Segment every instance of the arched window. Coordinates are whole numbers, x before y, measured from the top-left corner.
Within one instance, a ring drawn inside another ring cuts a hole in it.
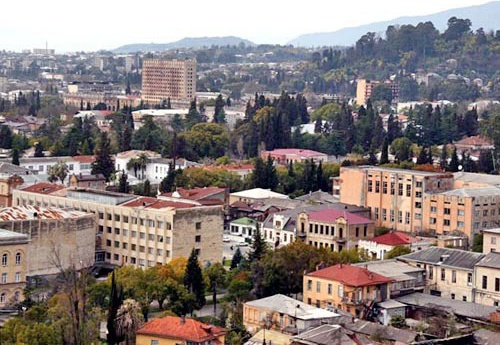
[[[20,300],[20,292],[18,291],[17,290],[14,294],[14,301],[17,302]]]
[[[8,260],[8,254],[6,253],[5,252],[2,256],[2,266],[7,266]]]
[[[5,303],[6,301],[6,295],[5,293],[1,293],[0,298],[0,303]]]
[[[17,252],[15,258],[15,263],[16,265],[20,265],[21,263],[21,253],[19,252]]]

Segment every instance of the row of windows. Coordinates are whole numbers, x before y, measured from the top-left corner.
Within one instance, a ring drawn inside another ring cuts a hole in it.
[[[456,270],[451,270],[451,283],[456,283],[457,281],[457,274]],[[445,281],[446,279],[447,273],[445,268],[441,268],[440,274],[441,273],[440,277],[441,281]],[[429,266],[428,271],[428,278],[432,280],[434,276],[434,270],[433,266]],[[468,271],[467,276],[467,283],[468,285],[472,285],[472,273]]]
[[[162,229],[171,230],[173,225],[169,222],[157,221],[150,219],[131,217],[131,221],[130,223],[135,225],[139,224],[142,226],[156,227]],[[123,223],[129,223],[129,216],[125,215],[122,217],[118,214],[114,214],[114,218],[111,213],[108,213],[106,217],[108,221],[114,220],[115,222],[119,222],[123,219]],[[103,211],[98,213],[99,219],[104,219],[104,215]],[[201,221],[199,224],[201,225]]]
[[[2,273],[1,278],[1,282],[2,284],[6,284],[8,281],[8,277],[7,273]],[[21,281],[21,274],[20,272],[16,272],[15,274],[14,281],[15,282],[17,283]]]
[[[373,188],[373,181],[368,179],[368,192],[380,193],[385,194],[396,195],[396,183],[391,181],[390,185],[386,182],[382,182],[382,189],[381,186],[380,181],[375,181],[375,188]],[[405,188],[403,183],[397,183],[397,196],[401,196],[405,195],[407,197],[411,197],[412,185],[408,183]],[[415,198],[422,198],[422,191],[417,190],[415,193]],[[416,182],[416,188],[422,188],[421,182]],[[389,191],[389,186],[391,187]]]
[[[6,253],[5,252],[2,256],[2,266],[7,266],[8,264],[9,259],[9,255]],[[22,258],[22,254],[19,252],[18,251],[15,255],[15,264],[20,266]]]
[[[156,241],[161,243],[166,242],[166,244],[170,244],[171,240],[170,236],[157,235],[153,234],[147,234],[147,239],[150,241]],[[127,229],[114,228],[114,230],[110,227],[106,227],[107,231],[110,235],[113,231],[115,235],[119,235],[121,234],[126,237],[129,235],[129,230]],[[137,238],[137,234],[138,232],[134,230],[133,230],[131,231],[130,232],[131,238]],[[142,239],[146,239],[146,233],[144,232],[139,232],[139,238]],[[104,231],[104,227],[100,225],[98,228],[98,231],[101,235]]]
[[[20,300],[20,296],[22,294],[18,291],[16,291],[13,296],[14,302],[18,302]],[[0,296],[0,303],[5,303],[7,302],[6,293],[1,293]]]
[[[387,216],[387,209],[383,208],[382,207],[382,211],[381,216],[379,212],[380,208],[376,207],[374,209],[374,218],[377,220],[382,219],[383,221],[387,221],[388,217]],[[390,211],[389,209],[389,218],[391,222],[395,222],[395,211],[391,209]],[[411,216],[410,212],[405,212],[405,224],[410,224],[411,220]],[[397,222],[401,224],[403,223],[403,213],[402,211],[398,211],[398,215]],[[419,213],[415,213],[415,219],[421,219],[421,214]]]
[[[488,287],[488,276],[484,275],[482,277],[482,289],[487,289]],[[494,288],[496,292],[500,292],[500,278],[495,278],[495,284]]]
[[[344,285],[339,284],[338,287],[338,296],[340,297],[344,297],[343,286]],[[333,286],[330,282],[327,285],[327,294],[332,296],[333,292]],[[313,283],[311,279],[308,279],[307,284],[307,289],[308,291],[312,291]],[[319,293],[321,292],[321,283],[320,281],[316,281],[316,292]],[[367,287],[368,291],[369,293],[369,287]]]

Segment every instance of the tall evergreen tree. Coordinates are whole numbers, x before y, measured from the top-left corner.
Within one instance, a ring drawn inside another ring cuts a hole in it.
[[[494,154],[493,150],[481,150],[478,162],[478,170],[481,172],[489,174],[494,172],[495,171],[494,164]]]
[[[388,153],[389,155],[388,142],[388,137],[387,135],[384,139],[384,140],[381,153],[380,161],[380,165],[386,164],[389,163],[389,158]]]
[[[92,169],[91,173],[95,175],[96,174],[103,174],[107,182],[109,182],[111,175],[115,172],[114,163],[112,157],[111,158],[110,141],[106,132],[102,132],[99,137],[99,139],[95,154],[96,156],[94,163],[92,163]]]
[[[440,159],[440,165],[443,170],[447,167],[447,161],[448,157],[447,146],[445,143],[442,148]]]
[[[175,179],[176,173],[173,161],[169,163],[169,168],[167,174],[162,180],[159,185],[159,189],[161,193],[166,193],[171,192],[174,190],[175,184]]]
[[[238,268],[243,258],[243,256],[239,247],[238,246],[232,258],[230,269],[233,270],[233,269]]]
[[[427,163],[428,155],[425,147],[422,147],[420,151],[418,158],[417,156],[417,160],[416,164],[422,165],[420,164],[425,164]]]
[[[129,191],[129,185],[127,180],[128,178],[126,173],[123,169],[120,175],[118,192],[123,193],[128,193]]]
[[[37,142],[35,145],[34,157],[44,157],[45,155],[43,151],[43,148],[40,142]]]
[[[18,166],[20,165],[20,160],[19,162],[20,154],[19,149],[15,148],[13,148],[11,153],[11,157],[12,159],[11,163]]]
[[[262,236],[258,223],[257,224],[257,225],[254,233],[252,237],[252,242],[250,250],[248,253],[248,260],[250,263],[258,261],[266,254],[268,250],[267,243],[263,237]]]
[[[186,266],[184,278],[184,285],[188,290],[189,292],[194,294],[195,298],[195,303],[194,308],[199,309],[205,305],[205,285],[201,269],[198,260],[198,256],[196,250],[193,248],[191,253],[188,259]]]
[[[459,161],[456,147],[454,147],[451,157],[450,162],[448,166],[448,171],[455,172],[459,171]]]
[[[279,181],[278,180],[276,169],[274,165],[274,160],[270,157],[272,156],[268,156],[265,167],[265,176],[266,184],[263,188],[268,188],[272,190],[274,190],[277,186]]]
[[[111,285],[111,289],[109,299],[108,311],[107,320],[107,343],[111,345],[118,345],[122,340],[123,342],[124,337],[119,335],[119,331],[117,329],[116,319],[117,317],[118,311],[124,299],[123,287],[116,282],[115,273],[113,270],[112,274]]]
[[[266,169],[264,162],[261,157],[256,157],[254,163],[254,168],[252,172],[252,183],[254,187],[255,188],[267,188]]]

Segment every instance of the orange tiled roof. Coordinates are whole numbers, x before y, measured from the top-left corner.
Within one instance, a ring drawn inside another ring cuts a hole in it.
[[[95,156],[91,155],[85,155],[81,156],[73,156],[72,159],[73,160],[77,161],[81,163],[93,163],[95,160]]]
[[[214,340],[219,336],[225,335],[227,331],[223,328],[206,324],[192,319],[169,316],[151,320],[138,330],[136,333],[146,335],[153,335],[164,338],[170,338],[199,343]]]
[[[22,189],[23,191],[41,194],[50,194],[65,188],[63,185],[54,184],[46,182],[40,182]]]
[[[176,192],[180,195],[180,198],[191,200],[195,200],[196,201],[201,200],[209,196],[223,192],[224,192],[225,188],[211,187],[206,187],[202,188],[193,188],[191,189],[177,188]],[[172,197],[175,192],[166,193],[161,195],[168,197]]]
[[[374,285],[391,282],[392,280],[381,275],[371,272],[365,268],[343,264],[331,266],[308,274],[306,275],[309,276],[327,279],[329,280],[342,282],[345,285],[357,287]]]
[[[394,246],[399,245],[405,245],[410,244],[418,241],[419,240],[413,237],[412,237],[408,234],[401,232],[392,232],[373,238],[371,241],[381,244]]]

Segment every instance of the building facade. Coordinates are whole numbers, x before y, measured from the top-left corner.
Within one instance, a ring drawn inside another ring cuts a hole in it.
[[[35,205],[74,209],[92,213],[97,217],[97,230],[96,261],[109,263],[116,266],[128,264],[140,267],[152,267],[158,264],[165,264],[178,257],[189,257],[193,248],[197,251],[199,259],[203,264],[222,261],[223,205],[199,206],[189,203],[166,201],[153,198],[141,197],[125,194],[86,189],[69,189],[59,190],[53,193],[48,184],[37,184],[14,192],[13,201],[14,205]]]
[[[23,297],[23,291],[26,281],[26,257],[28,242],[28,235],[10,231],[4,229],[0,229],[0,251],[1,261],[0,272],[1,276],[0,285],[0,307],[2,307],[19,302]]]
[[[184,60],[148,59],[144,59],[143,63],[142,78],[142,98],[144,102],[153,105],[159,104],[166,99],[189,101],[195,97],[196,93],[196,61],[192,60]]]
[[[356,214],[340,210],[328,209],[308,213],[304,212],[299,214],[297,218],[298,230],[296,235],[307,243],[317,248],[328,248],[333,251],[339,251],[358,248],[358,241],[373,238],[374,234],[374,221]]]
[[[322,308],[337,308],[350,313],[354,316],[360,317],[366,306],[373,302],[382,302],[389,298],[389,285],[391,279],[369,271],[365,268],[341,264],[340,264],[321,269],[304,275],[303,282],[303,299],[304,303],[315,305]]]
[[[500,252],[500,228],[494,228],[490,229],[487,229],[483,230],[483,254],[487,254],[491,252]]]
[[[475,265],[475,287],[474,291],[475,297],[474,302],[480,304],[498,307],[500,303],[500,252],[491,252],[486,254],[484,258]]]

